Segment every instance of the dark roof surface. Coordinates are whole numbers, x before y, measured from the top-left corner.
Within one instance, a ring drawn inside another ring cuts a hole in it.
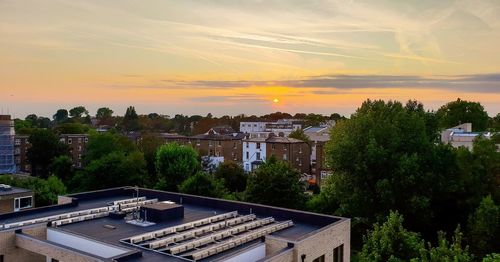
[[[306,237],[321,228],[345,219],[344,218],[254,204],[195,196],[147,189],[139,189],[139,195],[151,199],[156,198],[160,201],[172,201],[184,206],[184,218],[173,218],[151,226],[143,227],[128,224],[122,219],[109,216],[65,225],[58,227],[62,230],[132,250],[137,250],[137,247],[121,242],[120,240],[144,233],[205,218],[224,213],[236,211],[241,215],[254,214],[259,218],[272,216],[278,221],[293,220],[294,226],[271,234],[292,242]],[[132,198],[135,191],[132,187],[125,187],[70,195],[73,199],[73,203],[64,205],[53,206],[0,215],[0,224],[17,222],[64,213],[105,206],[113,201]],[[143,257],[132,257],[130,261],[186,261],[179,258],[140,248]],[[207,258],[201,261],[217,261],[226,256],[232,256],[253,245],[261,243],[259,239]],[[105,225],[115,226],[110,227]]]
[[[0,196],[6,196],[21,193],[32,192],[31,190],[22,188],[15,187],[11,187],[11,189],[10,190],[0,189]]]

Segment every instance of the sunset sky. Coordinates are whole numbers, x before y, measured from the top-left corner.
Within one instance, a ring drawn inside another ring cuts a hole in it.
[[[500,112],[500,0],[361,0],[306,1],[302,0],[255,0],[102,1],[53,0],[49,1],[0,0],[0,109],[21,118],[30,113],[51,116],[57,109],[85,105],[93,115],[98,107],[107,106],[122,115],[128,105],[134,105],[139,113],[181,114],[262,114],[277,111],[351,114],[365,99],[420,100],[429,109],[436,109],[441,105],[458,97],[481,102],[491,116]]]

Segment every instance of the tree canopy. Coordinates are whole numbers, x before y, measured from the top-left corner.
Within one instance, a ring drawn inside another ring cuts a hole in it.
[[[234,192],[242,192],[245,190],[247,182],[247,176],[242,167],[238,163],[230,161],[231,162],[225,162],[219,165],[215,171],[214,175],[217,179],[221,179],[224,183],[224,185],[229,191]]]
[[[179,191],[183,193],[190,194],[205,196],[210,197],[223,197],[226,192],[222,181],[214,178],[207,174],[201,172],[197,172],[196,174],[189,177],[179,185]]]
[[[69,150],[68,146],[60,142],[58,137],[50,130],[44,129],[36,129],[30,136],[28,140],[31,146],[27,149],[27,158],[31,165],[33,176],[39,176],[43,178],[48,177],[49,173],[49,167],[55,157],[62,155],[69,155]]]
[[[192,147],[178,145],[177,143],[168,143],[170,144],[163,145],[157,150],[156,157],[156,165],[160,181],[161,186],[160,189],[172,191],[177,191],[177,186],[181,184],[186,179],[201,170],[201,165],[199,161],[197,152]]]
[[[247,201],[269,205],[291,208],[300,208],[303,206],[305,198],[304,193],[304,186],[302,182],[300,182],[300,173],[296,170],[287,162],[277,160],[274,156],[272,156],[249,176],[246,192],[246,197]]]
[[[444,105],[437,110],[436,115],[439,122],[439,126],[443,129],[449,128],[465,123],[472,123],[472,127],[474,131],[484,131],[488,126],[489,118],[487,113],[481,104],[477,102],[471,102],[458,98],[456,101],[450,102]]]
[[[288,137],[298,139],[305,142],[310,142],[310,138],[305,134],[303,129],[296,129],[290,133]]]
[[[69,115],[72,117],[81,118],[84,114],[87,115],[89,114],[88,110],[83,106],[78,106],[69,110]]]

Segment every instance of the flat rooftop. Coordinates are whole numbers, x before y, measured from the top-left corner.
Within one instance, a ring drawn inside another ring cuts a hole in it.
[[[152,232],[156,232],[195,221],[204,220],[230,213],[238,213],[230,219],[241,219],[252,217],[249,224],[271,218],[274,223],[269,225],[279,224],[285,221],[293,221],[293,225],[270,233],[270,235],[283,239],[288,242],[295,242],[307,237],[324,227],[345,220],[346,218],[337,217],[255,204],[202,197],[147,189],[139,189],[139,196],[160,201],[170,201],[183,206],[184,210],[184,217],[167,219],[150,226],[143,227],[127,223],[123,217],[108,216],[60,225],[54,229],[127,249],[143,252],[141,257],[123,258],[119,261],[187,261],[181,256],[168,254],[129,243],[124,240]],[[115,201],[136,197],[134,188],[128,187],[119,188],[75,194],[67,196],[73,199],[72,203],[32,209],[19,212],[0,215],[0,226],[0,230],[9,230],[1,227],[11,223],[20,223],[24,221],[38,219],[65,213],[110,206]],[[259,237],[213,255],[200,259],[196,261],[217,261],[223,258],[232,257],[245,250],[263,242],[263,238]],[[194,253],[204,249],[205,245],[191,249],[188,253]],[[246,230],[245,233],[259,232],[259,228],[253,228]],[[215,233],[239,226],[230,227],[226,225],[224,229]],[[211,221],[204,227],[217,224]],[[194,237],[194,241],[204,237]],[[182,245],[183,241],[179,241],[176,245]],[[217,242],[209,244],[218,245],[222,243]],[[239,225],[247,225],[245,221]],[[190,228],[194,231],[198,228]],[[182,234],[190,230],[180,232]],[[156,239],[149,239],[150,242]],[[144,242],[148,246],[148,241]],[[240,235],[236,234],[236,238]]]
[[[10,187],[10,189],[4,189],[0,187],[0,196],[6,196],[21,193],[32,192],[31,190],[22,188],[14,187]]]

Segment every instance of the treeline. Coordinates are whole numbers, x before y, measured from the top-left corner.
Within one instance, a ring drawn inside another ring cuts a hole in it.
[[[281,119],[299,119],[304,120],[305,126],[315,126],[330,120],[338,121],[346,118],[336,113],[327,116],[319,114],[312,114],[299,113],[292,115],[287,113],[277,112],[260,116],[252,115],[249,116],[245,115],[214,117],[210,112],[205,116],[198,115],[186,116],[188,115],[177,114],[173,117],[156,113],[150,113],[146,115],[138,115],[133,106],[128,107],[124,116],[115,116],[113,110],[107,107],[99,108],[94,116],[91,116],[86,108],[82,106],[78,106],[69,110],[65,109],[59,109],[51,118],[30,114],[24,119],[15,119],[15,129],[17,134],[31,134],[36,128],[52,128],[55,132],[67,134],[87,133],[94,127],[102,127],[110,130],[113,132],[170,132],[185,135],[194,135],[204,133],[214,126],[223,125],[231,126],[234,130],[239,130],[240,122],[245,121],[275,121]]]

